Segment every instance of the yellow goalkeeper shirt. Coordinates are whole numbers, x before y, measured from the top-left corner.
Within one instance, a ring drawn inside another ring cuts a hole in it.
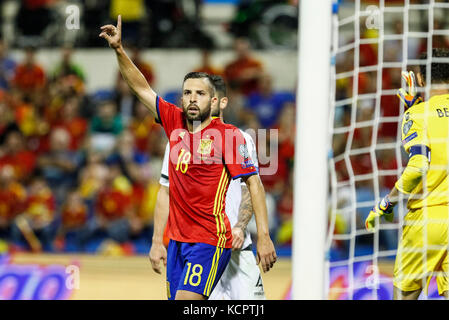
[[[449,166],[448,162],[449,146],[449,94],[432,96],[427,102],[423,102],[408,109],[404,115],[402,123],[402,142],[405,150],[410,157],[417,153],[422,154],[426,153],[430,161],[429,168],[419,184],[414,188],[410,195],[407,205],[408,209],[418,209],[426,206],[449,205],[449,187],[448,174]]]

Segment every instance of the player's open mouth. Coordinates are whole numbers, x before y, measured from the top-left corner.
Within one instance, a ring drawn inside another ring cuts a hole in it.
[[[195,113],[193,114],[199,113],[200,109],[199,111],[199,108],[195,107],[188,107],[187,110],[188,113]]]

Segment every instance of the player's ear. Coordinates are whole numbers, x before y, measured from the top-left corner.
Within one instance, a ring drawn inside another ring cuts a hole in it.
[[[219,104],[219,101],[217,97],[215,95],[213,98],[212,96],[211,102],[211,106],[215,106],[215,105]]]
[[[224,110],[227,106],[228,102],[228,98],[226,97],[224,97],[220,99],[220,104],[219,106],[221,110]]]
[[[425,85],[424,77],[422,76],[421,72],[417,72],[416,76],[417,84],[420,87],[424,87]]]

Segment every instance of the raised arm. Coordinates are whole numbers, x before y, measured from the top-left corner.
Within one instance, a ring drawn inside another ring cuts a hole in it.
[[[101,32],[99,36],[107,40],[110,47],[115,50],[120,71],[124,79],[137,97],[150,111],[155,118],[158,118],[156,106],[156,102],[157,94],[152,89],[145,78],[126,53],[122,45],[121,38],[121,32],[122,28],[121,23],[121,17],[119,14],[117,22],[117,26],[109,25],[105,25],[101,27]]]

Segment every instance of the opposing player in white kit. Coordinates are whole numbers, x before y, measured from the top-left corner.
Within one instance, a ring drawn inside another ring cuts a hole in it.
[[[215,300],[256,300],[265,299],[265,295],[260,271],[251,247],[252,243],[249,231],[246,228],[253,214],[251,198],[245,183],[241,179],[231,180],[226,197],[226,212],[232,228],[233,241],[232,245],[233,249],[230,261],[218,283],[208,299]],[[166,264],[166,249],[160,245],[168,215],[168,203],[169,199],[168,190],[169,185],[168,164],[170,151],[169,144],[167,144],[160,179],[161,189],[158,195],[155,212],[155,218],[153,240],[157,239],[158,246],[152,245],[150,252],[150,260],[155,271],[160,273],[159,265],[161,258]],[[219,103],[211,112],[212,116],[219,116],[223,121],[223,111],[226,107],[228,102],[226,95],[226,86],[221,76],[212,76]],[[257,154],[254,142],[250,135],[241,131],[246,141],[248,149],[254,164],[258,168]]]

